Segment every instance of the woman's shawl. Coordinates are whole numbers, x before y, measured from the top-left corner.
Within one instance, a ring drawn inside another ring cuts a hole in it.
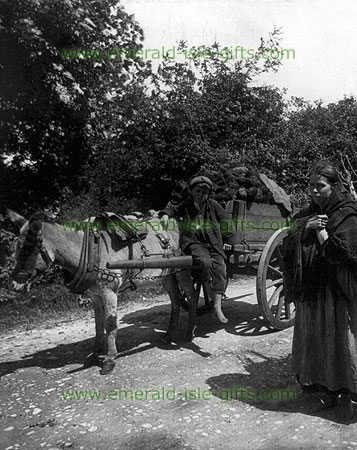
[[[328,215],[328,221],[326,227],[329,237],[322,246],[321,254],[333,264],[342,264],[346,262],[357,262],[357,203],[347,191],[343,191],[339,185],[332,193],[328,202],[324,206],[321,213]]]
[[[324,268],[327,264],[331,265],[342,265],[342,271],[338,270],[338,279],[345,284],[347,282],[345,269],[347,265],[351,274],[357,273],[357,203],[345,188],[339,183],[332,191],[331,195],[320,212],[317,205],[312,203],[308,208],[294,217],[295,222],[284,241],[284,282],[286,299],[290,302],[295,301],[303,301],[314,298],[322,277],[327,277]],[[318,241],[315,230],[306,230],[305,227],[308,220],[316,214],[326,214],[328,218],[326,229],[329,235],[328,239],[321,246]],[[348,287],[343,288],[348,298],[357,295],[356,286]]]

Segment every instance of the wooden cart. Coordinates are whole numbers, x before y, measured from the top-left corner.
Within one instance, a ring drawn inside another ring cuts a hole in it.
[[[289,222],[288,211],[284,208],[277,205],[252,203],[240,200],[233,200],[227,203],[226,209],[232,219],[227,222],[227,231],[235,231],[235,241],[232,254],[229,259],[228,266],[228,276],[232,267],[237,269],[251,266],[258,270],[256,283],[257,299],[262,313],[268,325],[276,329],[283,329],[294,325],[295,305],[285,302],[283,276],[283,240],[287,233]],[[119,269],[126,268],[164,268],[163,262],[167,262],[167,267],[185,267],[192,266],[192,258],[183,265],[173,261],[174,258],[164,260],[160,257],[155,259],[142,259],[112,262],[107,264],[107,268]],[[202,286],[200,281],[196,279],[196,295],[199,296]],[[188,310],[188,304],[182,291],[182,306]],[[208,294],[203,292],[207,306],[209,306]],[[182,261],[185,257],[180,256],[175,259]],[[226,231],[222,223],[222,235]]]
[[[227,204],[226,210],[231,214],[233,223],[236,223],[236,237],[233,254],[229,263],[235,268],[241,268],[251,266],[257,269],[256,290],[258,303],[262,314],[269,326],[278,329],[283,329],[294,325],[295,317],[295,304],[286,302],[284,294],[283,273],[284,262],[283,257],[283,240],[287,233],[289,222],[288,212],[284,208],[277,205],[250,203],[240,200],[233,200]]]

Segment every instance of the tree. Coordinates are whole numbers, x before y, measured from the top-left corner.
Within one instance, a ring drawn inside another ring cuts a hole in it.
[[[138,208],[160,208],[168,199],[179,180],[188,179],[203,168],[224,168],[227,172],[240,164],[268,167],[272,166],[270,144],[282,119],[285,105],[280,90],[269,87],[259,87],[252,85],[252,81],[264,71],[277,69],[279,61],[261,61],[259,54],[266,48],[277,47],[277,30],[267,43],[262,42],[254,60],[237,61],[233,63],[225,63],[220,56],[222,51],[217,44],[205,49],[211,52],[211,59],[199,58],[184,62],[165,60],[147,83],[149,87],[146,93],[139,87],[128,86],[124,104],[120,101],[120,112],[125,111],[126,126],[119,129],[112,120],[106,151],[97,155],[92,181],[97,190],[97,197],[118,208],[131,208],[134,200]],[[107,167],[110,183],[103,183],[103,174]],[[112,111],[119,109],[119,102],[114,98]],[[112,196],[116,198],[116,203],[111,201]],[[184,50],[184,42],[179,50]]]
[[[322,158],[328,158],[342,171],[341,161],[348,157],[353,167],[357,168],[357,100],[352,97],[347,97],[340,101],[323,106],[321,102],[307,102],[297,98],[292,99],[290,111],[281,127],[281,132],[277,136],[275,145],[281,149],[281,156],[280,161],[282,186],[286,186],[289,192],[294,193],[299,201],[308,201],[307,191],[309,170],[315,160]]]
[[[141,47],[142,31],[133,18],[126,13],[116,0],[99,1],[93,0],[2,0],[0,14],[0,39],[1,43],[0,66],[0,110],[1,136],[0,156],[5,165],[3,187],[7,187],[7,197],[2,199],[2,207],[9,206],[20,208],[46,205],[61,197],[61,192],[66,188],[77,192],[86,185],[85,173],[92,156],[98,149],[92,146],[95,137],[104,134],[107,125],[100,112],[110,110],[110,102],[113,91],[119,96],[133,76],[147,70],[144,63],[130,59],[111,61],[93,58],[62,58],[61,49],[137,48]]]

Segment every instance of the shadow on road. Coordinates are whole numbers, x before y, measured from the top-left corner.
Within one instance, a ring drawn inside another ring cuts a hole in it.
[[[326,408],[321,400],[326,400],[327,396],[323,393],[306,394],[302,393],[300,386],[297,382],[291,368],[291,355],[284,357],[268,357],[257,352],[253,351],[241,358],[246,373],[224,374],[207,379],[206,383],[210,386],[211,393],[225,403],[231,402],[232,407],[235,402],[244,403],[265,411],[275,411],[291,413],[297,413],[324,418],[333,422],[344,424],[347,423],[338,419],[335,408]],[[348,423],[357,423],[357,415],[355,411],[355,419]]]
[[[229,298],[223,302],[223,308],[225,315],[229,318],[229,322],[225,328],[228,333],[236,335],[247,336],[256,336],[270,334],[279,331],[268,327],[267,323],[262,316],[258,305],[242,301],[236,301],[248,296],[250,294]]]
[[[187,348],[203,357],[208,357],[211,353],[204,352],[194,341],[189,343],[180,342],[168,344],[164,339],[170,316],[170,305],[159,305],[125,314],[118,323],[119,327],[116,340],[118,353],[117,361],[126,356],[140,353],[155,347],[168,351],[175,351],[181,348]],[[12,373],[19,369],[34,367],[39,367],[50,369],[62,367],[73,364],[84,364],[81,368],[73,369],[71,373],[84,370],[93,365],[101,366],[98,362],[88,357],[94,346],[94,337],[80,341],[62,344],[42,350],[22,357],[18,360],[4,363],[0,363],[0,377],[6,374]],[[227,325],[219,323],[209,314],[198,317],[196,336],[209,339],[210,334],[224,328],[229,333],[239,335],[254,335],[272,333],[269,329],[264,329],[264,324],[259,315],[259,306],[234,299],[228,299],[223,303],[223,308],[229,320]],[[180,325],[182,339],[185,333],[188,316],[186,312],[182,311]],[[94,334],[94,329],[88,332]]]

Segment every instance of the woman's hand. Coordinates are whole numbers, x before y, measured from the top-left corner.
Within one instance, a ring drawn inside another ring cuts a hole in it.
[[[327,240],[329,236],[325,228],[321,230],[316,230],[316,234],[319,242],[321,245]]]
[[[306,229],[318,230],[322,230],[325,229],[327,223],[328,217],[327,215],[316,215],[308,220],[306,224]]]

